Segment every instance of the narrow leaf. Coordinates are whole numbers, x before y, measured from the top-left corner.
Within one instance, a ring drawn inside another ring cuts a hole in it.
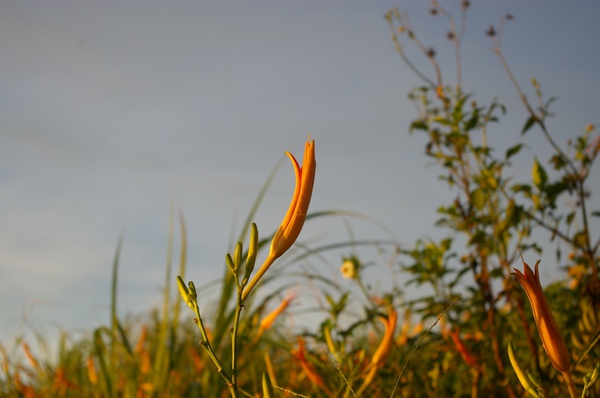
[[[535,123],[537,119],[533,116],[530,116],[526,122],[521,132],[521,135],[524,135]]]

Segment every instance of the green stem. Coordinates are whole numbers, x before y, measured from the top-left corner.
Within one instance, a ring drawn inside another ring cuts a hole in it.
[[[375,310],[377,307],[374,301],[373,300],[372,296],[371,296],[359,277],[356,281],[360,288],[362,293],[363,293],[370,304],[373,310]]]
[[[226,383],[230,391],[232,398],[237,398],[237,389],[231,378],[229,376],[224,370],[211,345],[206,331],[201,318],[197,301],[194,301],[194,311],[196,315],[195,323],[196,323],[200,331],[202,336],[202,340],[200,344],[207,352],[209,356],[217,368],[217,372],[222,376]]]
[[[236,308],[232,333],[232,379],[233,389],[237,397],[237,338],[239,327],[239,323],[241,315],[241,311],[243,307],[243,301],[242,296],[243,290],[243,286],[238,285],[237,293],[237,297]]]

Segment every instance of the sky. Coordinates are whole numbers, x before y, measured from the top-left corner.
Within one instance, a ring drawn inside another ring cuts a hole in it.
[[[282,155],[288,150],[300,158],[308,135],[316,141],[317,175],[310,211],[337,209],[359,212],[386,225],[400,243],[409,247],[419,238],[444,236],[446,232],[435,229],[436,208],[453,197],[424,155],[424,138],[407,132],[417,114],[406,94],[421,83],[395,53],[384,14],[393,6],[407,13],[422,42],[435,46],[440,61],[447,69],[446,80],[453,82],[452,52],[445,38],[447,23],[429,14],[426,1],[157,1],[81,1],[3,0],[0,7],[0,341],[30,329],[51,330],[85,330],[108,322],[112,262],[119,237],[123,236],[118,289],[119,314],[138,313],[159,304],[166,264],[170,209],[182,209],[188,230],[188,278],[203,286],[218,280],[224,270],[224,256],[270,172],[281,164],[255,219],[263,237],[275,231],[287,208],[294,186],[292,168]],[[551,150],[538,131],[519,137],[526,115],[484,32],[509,12],[516,18],[505,25],[502,49],[518,80],[527,89],[532,76],[538,79],[547,95],[559,97],[549,126],[560,145],[581,132],[588,123],[600,124],[598,94],[600,55],[594,42],[600,35],[600,2],[528,1],[471,1],[463,49],[464,88],[485,104],[496,98],[507,106],[507,118],[489,131],[489,143],[500,148],[521,139],[528,145],[515,165],[527,178],[534,154],[547,159]],[[312,245],[349,240],[348,221],[356,238],[389,239],[389,234],[372,222],[338,217],[307,222],[299,242]],[[332,253],[322,273],[342,283],[336,267],[348,250]],[[374,289],[384,286],[390,270],[380,264],[369,269]],[[550,253],[543,277],[561,276]],[[404,42],[419,66],[431,73],[423,59]],[[206,304],[217,293],[213,286],[200,294]],[[459,1],[447,1],[447,9],[457,15]],[[596,194],[600,184],[597,178],[591,181]]]

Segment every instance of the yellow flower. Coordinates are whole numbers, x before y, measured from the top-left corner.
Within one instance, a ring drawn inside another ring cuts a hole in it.
[[[540,260],[535,263],[535,272],[531,270],[528,264],[523,261],[524,265],[524,272],[514,269],[513,273],[524,289],[530,302],[534,317],[543,346],[553,365],[556,369],[563,373],[568,373],[570,366],[570,355],[562,336],[561,335],[548,302],[544,294],[539,278],[538,267]]]
[[[288,152],[285,153],[290,159],[294,168],[296,180],[296,184],[294,194],[286,215],[271,241],[270,253],[261,267],[243,292],[242,299],[245,299],[274,261],[286,252],[297,239],[303,226],[307,213],[312,193],[314,182],[316,166],[315,153],[315,145],[314,140],[306,142],[302,167],[301,168],[292,154]]]
[[[357,279],[358,277],[359,262],[356,257],[352,256],[353,257],[344,260],[340,268],[340,272],[342,273],[343,278],[348,279]]]

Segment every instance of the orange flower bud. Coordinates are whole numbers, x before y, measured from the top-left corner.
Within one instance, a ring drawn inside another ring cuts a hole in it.
[[[257,273],[252,279],[243,292],[242,299],[245,299],[274,261],[286,252],[297,239],[303,226],[307,213],[313,190],[316,166],[315,153],[315,145],[314,140],[306,142],[303,163],[301,168],[292,154],[288,152],[285,153],[290,159],[294,168],[296,180],[296,184],[293,197],[287,212],[280,226],[276,232],[272,240],[269,255]]]
[[[570,366],[570,355],[562,336],[559,330],[548,302],[544,294],[539,278],[538,267],[540,260],[535,263],[535,271],[532,271],[528,264],[523,261],[524,265],[524,272],[514,269],[513,274],[517,279],[524,289],[530,302],[534,317],[543,346],[553,365],[556,369],[563,373],[568,373]]]

